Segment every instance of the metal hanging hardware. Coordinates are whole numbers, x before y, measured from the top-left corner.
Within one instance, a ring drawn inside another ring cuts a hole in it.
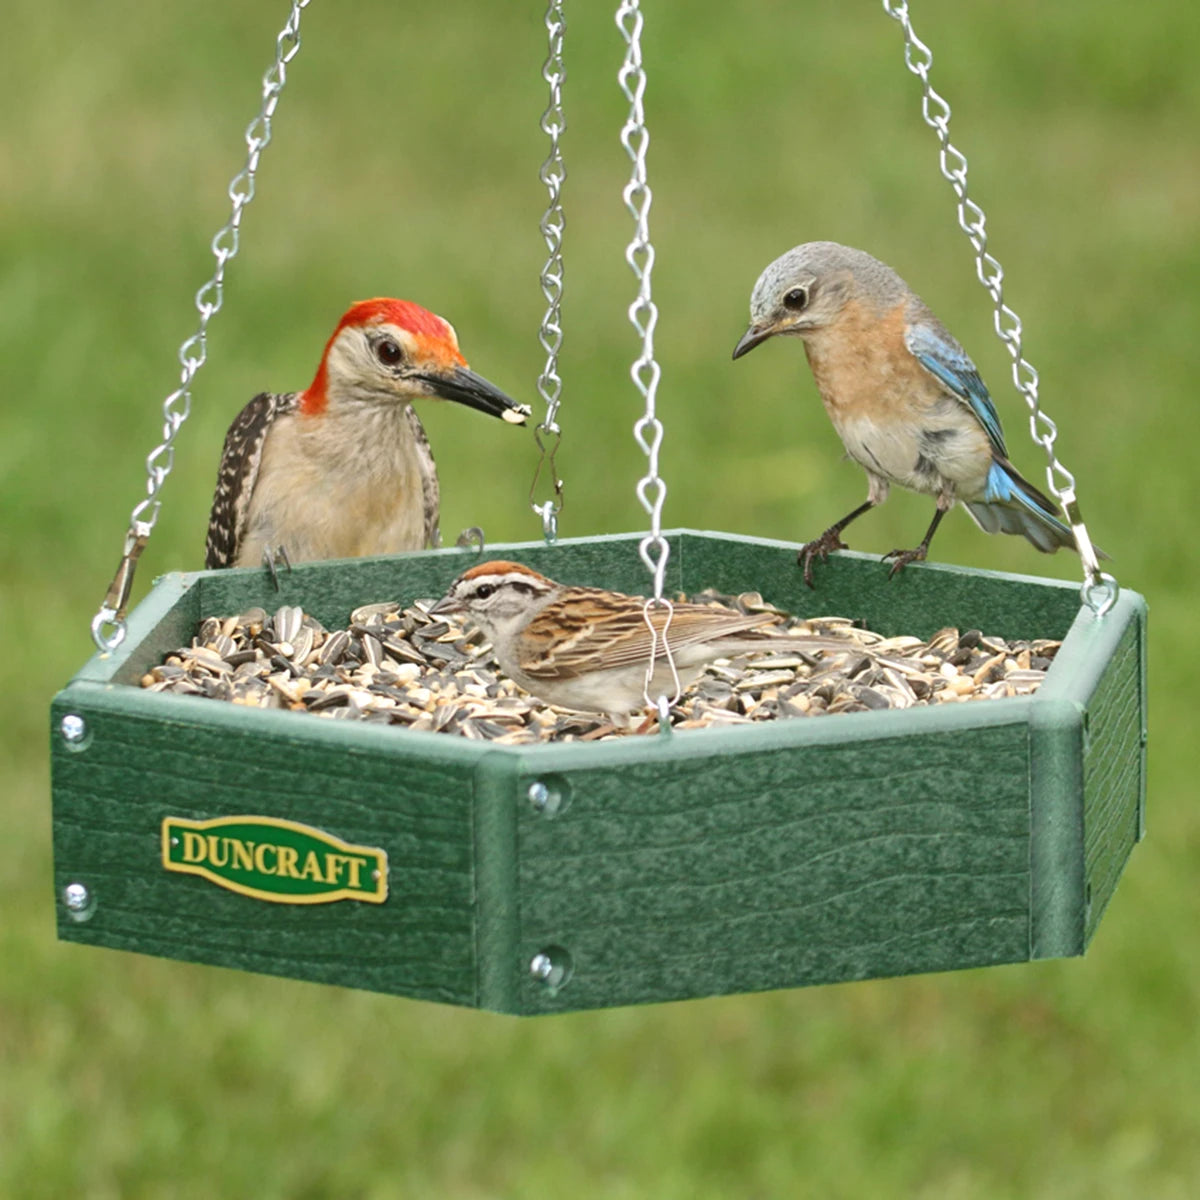
[[[564,286],[563,234],[566,221],[560,193],[567,173],[559,141],[567,126],[562,101],[562,86],[567,76],[563,56],[565,29],[564,0],[550,0],[544,17],[548,35],[548,54],[541,74],[549,86],[549,102],[539,124],[550,140],[550,150],[538,173],[548,192],[548,204],[539,226],[549,254],[540,274],[541,289],[547,305],[539,330],[539,341],[546,354],[546,362],[536,387],[546,406],[546,415],[533,432],[540,456],[531,485],[529,498],[532,510],[542,518],[544,539],[550,545],[557,540],[557,518],[563,507],[563,482],[558,473],[555,460],[562,434],[556,418],[561,403],[562,381],[558,371],[558,359],[562,344],[561,305]],[[543,472],[548,472],[554,495],[541,503],[537,499],[538,484]]]
[[[164,431],[163,441],[147,456],[147,495],[133,508],[122,558],[104,601],[91,623],[92,638],[100,651],[109,653],[121,645],[126,635],[125,615],[137,562],[155,526],[161,504],[158,495],[173,466],[175,436],[190,413],[192,380],[207,358],[206,334],[209,321],[222,307],[225,266],[238,252],[241,215],[255,195],[254,180],[262,152],[271,141],[271,120],[286,82],[286,68],[300,50],[299,22],[301,12],[311,0],[293,0],[288,19],[276,39],[275,60],[263,76],[261,108],[246,130],[247,162],[229,183],[228,193],[232,206],[230,218],[212,239],[211,248],[217,264],[213,276],[196,292],[195,303],[200,319],[197,331],[182,343],[178,355],[182,370],[180,386],[163,401]]]
[[[1081,599],[1099,618],[1110,610],[1120,594],[1116,578],[1100,569],[1097,553],[1080,512],[1074,476],[1060,461],[1053,447],[1058,434],[1055,422],[1041,409],[1038,393],[1039,376],[1035,368],[1024,358],[1022,350],[1022,321],[1002,297],[1004,272],[998,260],[987,249],[986,218],[983,209],[967,195],[967,159],[949,140],[950,105],[928,82],[933,52],[913,31],[906,0],[883,0],[884,12],[903,27],[906,68],[922,82],[922,119],[938,135],[940,173],[951,185],[957,198],[957,223],[975,249],[977,277],[994,302],[994,330],[1012,358],[1012,381],[1030,410],[1030,436],[1046,452],[1048,489],[1059,503],[1072,530],[1084,571]]]
[[[667,486],[659,474],[659,454],[665,429],[656,414],[656,392],[662,372],[654,354],[654,333],[659,313],[652,297],[652,273],[655,257],[648,221],[653,196],[647,180],[648,129],[645,122],[644,97],[647,80],[642,58],[641,38],[644,22],[638,0],[621,0],[615,21],[627,44],[627,54],[617,76],[619,84],[631,108],[619,137],[631,160],[631,176],[622,196],[635,224],[634,233],[624,255],[638,282],[638,295],[628,309],[628,318],[641,339],[641,353],[631,366],[630,376],[644,399],[645,413],[634,424],[634,437],[647,459],[647,474],[638,482],[636,493],[649,519],[650,530],[640,543],[639,552],[653,580],[653,598],[647,600],[642,613],[652,636],[644,693],[647,704],[658,709],[660,728],[666,729],[666,708],[678,700],[680,689],[678,674],[666,636],[674,606],[663,596],[665,573],[671,547],[660,531]],[[649,694],[660,636],[663,654],[670,666],[674,683],[674,694],[665,706]],[[657,633],[650,619],[650,608],[665,606],[669,612],[661,634]]]

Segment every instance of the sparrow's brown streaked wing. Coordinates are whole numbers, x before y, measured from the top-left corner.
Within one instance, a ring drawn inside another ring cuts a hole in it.
[[[630,606],[627,599],[595,589],[582,589],[542,610],[521,635],[518,651],[530,679],[571,679],[599,669],[614,669],[647,662],[651,652],[651,637],[640,602],[636,608]],[[672,651],[750,631],[781,620],[773,613],[746,615],[718,607],[678,603],[670,614],[667,636]],[[668,622],[667,608],[650,608],[650,618],[659,633]]]

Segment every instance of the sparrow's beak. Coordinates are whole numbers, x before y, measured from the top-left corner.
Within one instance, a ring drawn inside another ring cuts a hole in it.
[[[489,415],[500,417],[509,423],[523,424],[532,411],[528,405],[519,404],[486,379],[465,367],[456,367],[447,372],[422,374],[417,377],[428,384],[435,394],[445,399],[461,403]]]
[[[432,615],[445,615],[452,614],[464,611],[464,605],[451,594],[448,594],[437,602],[428,612]]]
[[[750,326],[738,342],[733,351],[732,358],[736,360],[772,336],[776,331],[774,327],[754,324]]]

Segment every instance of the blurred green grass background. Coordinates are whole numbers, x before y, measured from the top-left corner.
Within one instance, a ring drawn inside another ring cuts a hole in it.
[[[1092,527],[1122,581],[1151,599],[1152,721],[1149,825],[1087,959],[526,1021],[56,944],[50,886],[46,703],[90,653],[87,626],[113,570],[181,341],[196,324],[190,298],[211,270],[207,242],[228,213],[224,194],[286,4],[8,1],[0,65],[0,497],[0,603],[9,673],[0,694],[4,776],[0,862],[0,1195],[10,1197],[859,1197],[1189,1197],[1200,1172],[1197,874],[1200,850],[1194,779],[1197,470],[1187,448],[1196,434],[1200,85],[1191,5],[920,1],[913,5],[998,255]],[[991,382],[1018,464],[1037,480],[1042,469],[943,180],[895,26],[875,3],[649,2],[645,38],[666,479],[666,523],[801,540],[857,504],[865,487],[822,415],[797,344],[772,344],[735,366],[729,360],[758,271],[791,244],[823,237],[865,247],[896,267],[955,331]],[[537,399],[540,239],[544,31],[537,3],[359,3],[311,7],[226,291],[137,592],[158,572],[198,567],[220,440],[232,415],[256,390],[303,387],[338,316],[351,300],[380,293],[414,297],[454,321],[471,364],[517,396]],[[606,4],[569,4],[567,293],[562,454],[568,536],[639,527],[630,299],[618,67],[623,47]],[[538,536],[525,502],[536,457],[528,434],[454,408],[423,411],[442,473],[445,533],[484,520],[490,541]],[[1072,577],[1073,558],[1044,559],[1015,539],[985,538],[961,515],[947,522],[934,547],[940,560]],[[928,522],[928,502],[898,495],[852,531],[858,550],[914,543]]]

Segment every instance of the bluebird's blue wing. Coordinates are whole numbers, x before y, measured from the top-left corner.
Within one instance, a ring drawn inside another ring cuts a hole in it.
[[[960,345],[940,326],[923,323],[908,325],[905,335],[906,346],[919,362],[968,405],[984,429],[995,452],[1002,457],[1008,457],[999,418],[986,387],[974,365]]]

